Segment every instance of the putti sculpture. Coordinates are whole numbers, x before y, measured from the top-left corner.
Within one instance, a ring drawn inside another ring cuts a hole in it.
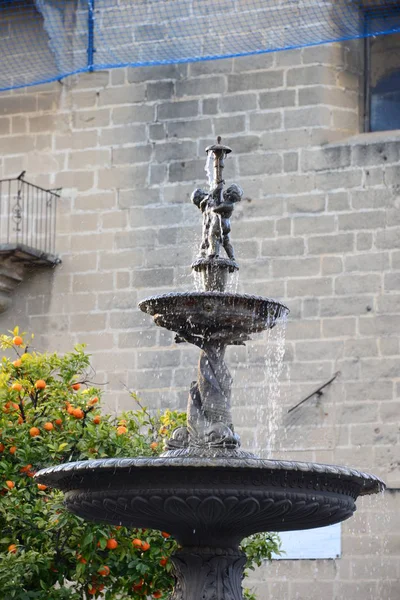
[[[235,260],[233,247],[230,241],[230,219],[236,202],[240,201],[243,194],[242,190],[237,184],[233,184],[224,192],[224,186],[225,182],[222,177],[225,156],[232,151],[229,147],[220,144],[222,138],[218,137],[217,144],[206,148],[206,152],[209,157],[213,156],[213,169],[214,173],[209,184],[211,188],[209,192],[199,188],[194,191],[191,197],[192,202],[203,212],[203,223],[202,240],[198,259],[192,265],[192,270],[203,273],[203,283],[205,290],[219,290],[224,291],[227,279],[227,273],[235,271],[239,268]],[[220,256],[221,244],[227,255],[225,259]]]
[[[35,475],[39,482],[64,490],[66,507],[86,519],[137,528],[152,528],[171,532],[182,547],[172,558],[176,584],[169,600],[243,600],[241,583],[246,556],[238,549],[242,539],[256,532],[309,529],[344,521],[354,513],[357,496],[381,492],[385,486],[379,478],[350,468],[323,464],[261,459],[240,449],[240,441],[232,422],[230,401],[232,380],[224,359],[227,346],[246,343],[252,335],[272,327],[289,312],[285,306],[267,298],[225,292],[228,275],[238,269],[230,239],[230,218],[235,204],[243,196],[240,187],[234,183],[225,190],[222,172],[225,156],[232,151],[219,140],[206,150],[213,161],[213,175],[209,192],[198,189],[192,193],[192,201],[203,213],[203,231],[199,256],[191,268],[201,274],[204,291],[158,295],[141,301],[139,308],[152,316],[156,324],[175,332],[177,343],[188,342],[200,349],[198,376],[189,391],[187,426],[175,430],[162,457],[111,459],[75,462],[44,469]]]

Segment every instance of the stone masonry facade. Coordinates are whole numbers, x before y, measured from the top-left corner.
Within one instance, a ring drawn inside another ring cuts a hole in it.
[[[353,42],[236,59],[90,73],[51,84],[0,94],[0,178],[16,176],[25,169],[27,180],[47,188],[63,187],[58,209],[57,248],[62,265],[29,273],[15,292],[12,307],[0,317],[2,332],[18,324],[23,330],[35,333],[39,349],[67,351],[76,343],[87,343],[98,381],[104,383],[108,409],[119,411],[132,407],[127,388],[137,391],[149,407],[185,407],[188,387],[195,375],[197,350],[174,344],[172,333],[161,330],[136,308],[138,301],[149,295],[193,288],[189,265],[194,257],[201,230],[200,215],[189,199],[192,189],[205,184],[205,147],[219,135],[234,151],[226,161],[225,178],[242,186],[245,194],[232,219],[232,237],[240,267],[239,291],[281,299],[290,309],[280,407],[256,402],[264,377],[264,342],[231,353],[231,365],[236,377],[235,419],[244,440],[249,440],[261,419],[273,410],[276,418],[273,445],[274,456],[350,465],[381,475],[390,487],[384,497],[360,499],[356,516],[342,527],[342,558],[333,561],[277,561],[258,570],[251,579],[259,600],[397,600],[400,595],[400,469],[399,410],[400,374],[400,133],[361,134],[362,44]],[[339,372],[336,380],[322,393],[288,415],[287,410]]]

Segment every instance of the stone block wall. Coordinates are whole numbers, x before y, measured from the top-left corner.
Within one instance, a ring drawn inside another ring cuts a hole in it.
[[[291,309],[280,400],[276,404],[259,390],[264,383],[265,339],[230,353],[230,363],[236,376],[235,411],[239,431],[249,444],[256,429],[258,444],[272,446],[275,456],[352,465],[381,475],[393,490],[382,499],[361,499],[357,516],[343,527],[343,557],[334,561],[284,561],[257,572],[254,579],[260,600],[316,598],[394,600],[398,597],[400,542],[398,515],[400,485],[398,400],[399,388],[400,257],[399,244],[400,135],[396,132],[360,135],[361,48],[358,42],[219,61],[91,73],[48,85],[0,95],[0,175],[8,178],[26,170],[26,179],[44,187],[63,187],[58,216],[57,248],[63,263],[54,269],[32,272],[16,291],[12,308],[0,316],[2,331],[17,325],[35,333],[38,348],[68,350],[77,342],[87,342],[99,382],[106,383],[107,407],[119,411],[132,406],[125,386],[138,392],[149,406],[185,407],[189,383],[195,377],[197,350],[173,344],[173,335],[154,326],[150,318],[138,311],[137,302],[148,295],[194,288],[189,266],[196,253],[201,231],[201,215],[189,200],[192,189],[205,183],[205,147],[219,135],[234,151],[226,161],[225,179],[239,183],[246,192],[232,219],[232,236],[240,267],[239,291],[282,299]],[[341,373],[320,397],[314,397],[289,414],[288,410],[337,373]],[[273,414],[273,427],[256,426]]]

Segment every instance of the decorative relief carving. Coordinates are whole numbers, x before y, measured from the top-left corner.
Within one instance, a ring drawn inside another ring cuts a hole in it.
[[[243,600],[242,587],[243,571],[246,560],[245,554],[235,548],[222,549],[216,548],[194,548],[188,547],[174,554],[171,558],[178,583],[169,600],[185,600],[189,599],[210,600]]]
[[[200,489],[195,496],[190,491],[186,492],[159,488],[149,495],[144,488],[124,492],[115,490],[103,491],[67,491],[65,502],[69,509],[82,516],[109,522],[121,523],[135,527],[164,528],[173,534],[183,545],[198,543],[205,538],[212,544],[217,544],[224,540],[229,540],[233,543],[237,543],[245,537],[258,531],[282,531],[294,529],[294,525],[299,529],[332,524],[350,517],[355,509],[354,499],[349,496],[326,493],[290,493],[290,498],[286,497],[285,492],[259,492],[255,494],[253,490],[240,489],[236,496],[233,490],[216,489],[214,494]]]

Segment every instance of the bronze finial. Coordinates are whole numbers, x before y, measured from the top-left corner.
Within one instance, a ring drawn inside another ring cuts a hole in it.
[[[213,181],[212,186],[213,190],[222,189],[225,182],[222,177],[222,172],[224,168],[224,160],[226,155],[232,152],[232,149],[229,147],[221,144],[221,136],[217,136],[217,144],[211,145],[206,148],[206,152],[208,155],[211,151],[214,157],[213,166]]]

